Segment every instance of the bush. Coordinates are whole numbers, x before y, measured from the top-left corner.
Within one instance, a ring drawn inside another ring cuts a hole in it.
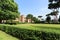
[[[13,25],[19,24],[19,21],[12,21],[11,23],[11,20],[9,20],[4,24],[8,24]]]
[[[7,33],[8,34],[9,34],[22,40],[60,40],[60,34],[53,33],[49,33],[41,31],[32,30],[22,29],[16,27],[8,26],[2,26],[1,24],[0,29],[1,30]]]
[[[24,22],[19,22],[19,24],[26,24],[27,22],[22,23]]]

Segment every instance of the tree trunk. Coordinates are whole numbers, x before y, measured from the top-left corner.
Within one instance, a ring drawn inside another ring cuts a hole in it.
[[[2,20],[0,20],[0,23],[2,23]]]
[[[54,23],[58,23],[58,19],[57,15],[55,15],[54,22]]]

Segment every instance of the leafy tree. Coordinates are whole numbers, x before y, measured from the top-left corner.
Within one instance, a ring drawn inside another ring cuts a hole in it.
[[[39,22],[38,18],[34,17],[32,14],[28,14],[26,17],[26,19],[31,19],[31,20],[35,22],[33,23],[38,23]]]
[[[60,0],[49,0],[49,2],[48,9],[52,9],[50,10],[54,11],[49,14],[52,15],[56,16],[57,19],[57,15],[59,11],[58,12],[60,5]]]
[[[41,18],[43,16],[38,16],[38,18]]]
[[[28,14],[26,17],[26,19],[31,19],[31,23],[33,20],[33,15],[32,14]]]
[[[19,15],[17,4],[13,1],[15,0],[0,0],[0,22],[1,24],[2,20],[10,20],[15,19],[20,16]]]
[[[28,14],[26,17],[27,19],[31,19],[32,20],[33,19],[33,15],[32,14]]]
[[[41,21],[42,20],[42,16],[38,16],[38,17],[40,20]]]
[[[34,24],[35,23],[40,23],[40,20],[37,19],[39,18],[33,17]]]
[[[50,23],[51,19],[52,18],[48,15],[47,14],[46,22]]]
[[[60,22],[60,15],[58,21]]]

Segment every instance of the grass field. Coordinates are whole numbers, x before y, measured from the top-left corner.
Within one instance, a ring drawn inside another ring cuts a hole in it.
[[[20,24],[14,25],[10,25],[6,24],[8,25],[4,24],[0,24],[1,28],[0,26],[0,29],[7,33],[11,35],[11,33],[13,37],[14,36],[18,38],[23,40],[24,38],[24,40],[29,39],[34,39],[35,40],[36,37],[37,40],[41,40],[39,39],[43,40],[45,38],[47,40],[58,40],[59,39],[60,40],[60,24]],[[38,35],[38,36],[37,37],[37,35]]]
[[[49,32],[56,33],[60,34],[60,24],[20,24],[16,25],[5,25],[7,26],[11,26],[23,29],[34,30],[40,31],[44,31]]]
[[[35,30],[40,31],[44,31],[49,32],[56,33],[60,34],[60,24],[20,24],[18,25],[12,25],[14,26],[22,29]]]
[[[0,32],[0,40],[18,40],[18,39],[7,34],[1,31]]]

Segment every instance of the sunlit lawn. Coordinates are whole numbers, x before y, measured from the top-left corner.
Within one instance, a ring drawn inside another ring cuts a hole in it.
[[[23,29],[26,29],[33,30],[42,31],[49,32],[56,33],[60,34],[60,24],[20,24],[15,26]]]
[[[0,26],[5,26],[10,27],[8,26],[12,27],[16,27],[17,28],[30,30],[41,31],[48,32],[60,34],[60,24],[22,24],[12,25],[4,24],[0,24]],[[0,32],[0,40],[18,40],[18,39],[11,36],[1,31]]]
[[[7,34],[1,31],[0,32],[0,40],[18,40],[18,39]]]
[[[8,26],[16,27],[22,29],[34,30],[41,31],[49,32],[56,33],[60,34],[60,24],[19,24],[15,25],[5,25]]]

